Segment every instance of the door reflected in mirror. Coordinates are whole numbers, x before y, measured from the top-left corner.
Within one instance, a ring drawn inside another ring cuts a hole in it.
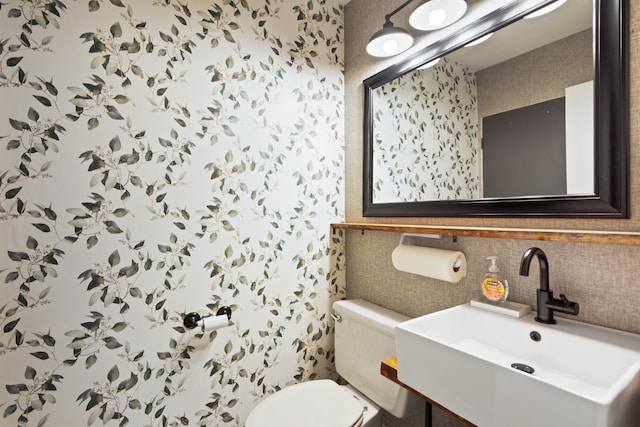
[[[372,200],[374,204],[453,200],[471,200],[579,195],[594,196],[596,192],[594,129],[594,81],[593,13],[591,0],[570,0],[552,13],[531,19],[521,19],[492,33],[481,43],[464,46],[435,61],[430,58],[425,64],[371,90],[372,138]]]

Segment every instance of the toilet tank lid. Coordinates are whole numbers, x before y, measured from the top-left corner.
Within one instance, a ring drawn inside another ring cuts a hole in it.
[[[360,322],[377,329],[390,336],[395,336],[395,326],[399,323],[410,319],[410,318],[394,311],[362,299],[354,299],[352,300],[342,300],[334,302],[333,307],[335,313],[343,317],[349,317]]]

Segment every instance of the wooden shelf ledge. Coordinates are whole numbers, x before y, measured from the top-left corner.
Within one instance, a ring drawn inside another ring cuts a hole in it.
[[[402,233],[437,234],[448,236],[456,236],[509,239],[583,243],[640,246],[640,232],[628,232],[581,230],[562,230],[540,229],[511,228],[475,227],[451,226],[439,226],[391,224],[357,223],[344,222],[331,224],[332,229],[355,229],[363,231],[369,230]]]

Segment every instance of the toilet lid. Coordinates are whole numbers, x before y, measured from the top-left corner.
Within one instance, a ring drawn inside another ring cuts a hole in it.
[[[273,427],[325,427],[329,426],[342,427],[352,427],[361,425],[365,408],[364,404],[345,388],[330,380],[314,380],[287,387],[271,395],[258,404],[251,412],[247,420],[246,426]]]

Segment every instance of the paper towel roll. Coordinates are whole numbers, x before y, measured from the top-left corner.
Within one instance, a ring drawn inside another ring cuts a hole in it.
[[[464,253],[460,252],[434,248],[401,244],[392,251],[392,262],[395,268],[401,271],[455,283],[459,282],[466,274],[466,259]]]
[[[205,317],[198,322],[202,331],[210,331],[218,329],[224,327],[229,326],[230,322],[226,314],[221,315]]]

